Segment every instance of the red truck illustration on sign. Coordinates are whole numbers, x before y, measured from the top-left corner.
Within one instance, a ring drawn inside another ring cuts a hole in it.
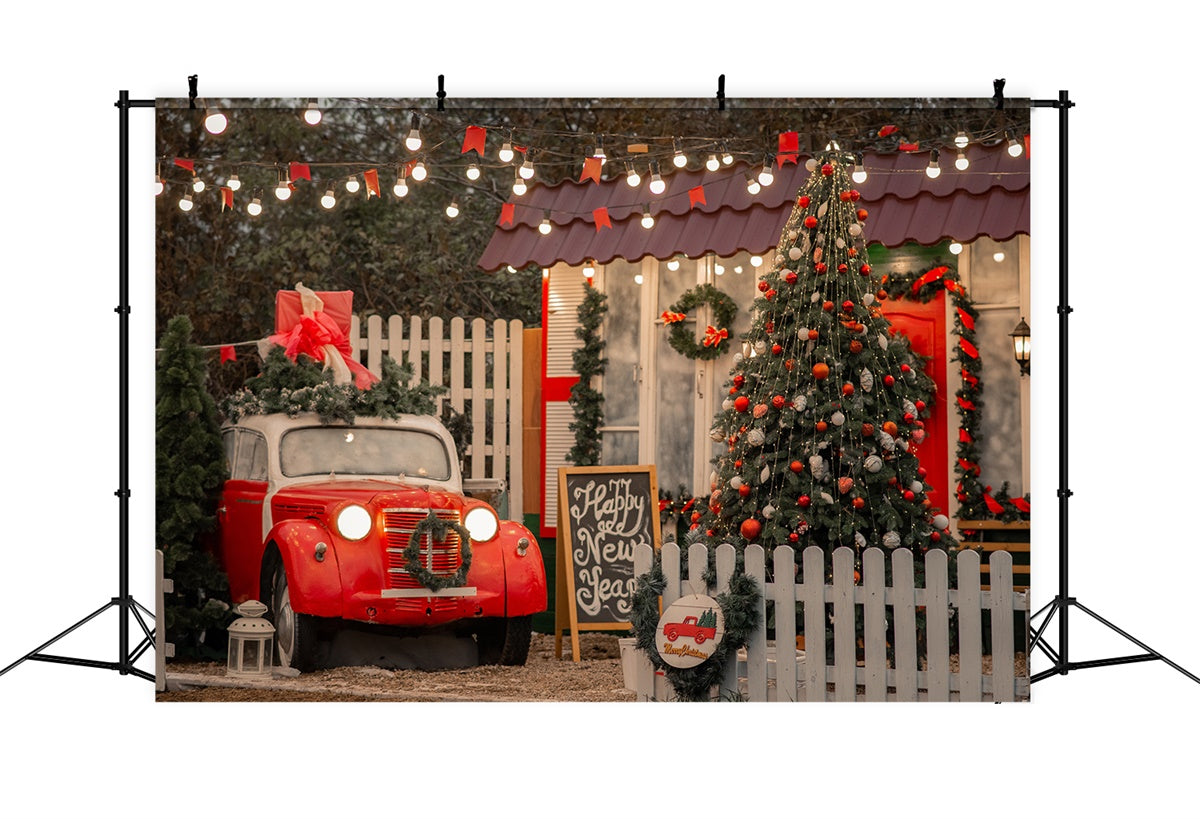
[[[681,623],[667,623],[663,628],[663,633],[671,643],[682,637],[690,638],[698,645],[715,638],[716,634],[716,619],[714,611],[710,608],[698,618],[694,616],[686,616]]]

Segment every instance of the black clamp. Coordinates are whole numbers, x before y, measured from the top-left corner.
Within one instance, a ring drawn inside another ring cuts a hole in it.
[[[1058,305],[1057,310],[1058,314],[1063,315],[1067,315],[1073,312],[1073,308],[1069,306]]]
[[[446,95],[444,88],[444,75],[438,75],[438,90],[436,95],[438,100],[437,107],[437,111],[444,111],[444,102]]]
[[[718,111],[725,111],[725,75],[721,74],[718,78],[718,87],[716,95],[718,103]]]
[[[1003,110],[1004,106],[1004,87],[1006,80],[1002,78],[993,80],[994,88],[994,93],[993,98],[996,110]]]
[[[1059,489],[1057,494],[1060,499],[1070,498],[1074,493],[1068,489]]]
[[[197,108],[195,102],[198,95],[198,75],[194,74],[188,77],[189,93],[189,108],[193,109]]]

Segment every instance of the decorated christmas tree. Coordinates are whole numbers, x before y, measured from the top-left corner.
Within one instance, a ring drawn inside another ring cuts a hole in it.
[[[775,259],[760,284],[748,333],[749,355],[736,355],[722,409],[713,421],[712,439],[727,445],[715,460],[707,512],[693,517],[693,525],[714,542],[790,544],[799,549],[816,544],[830,553],[840,545],[855,548],[858,555],[869,546],[921,550],[952,545],[947,518],[932,507],[917,450],[926,435],[922,419],[932,402],[934,383],[922,370],[924,361],[882,313],[881,303],[888,295],[868,263],[863,228],[868,216],[848,175],[854,156],[829,151],[808,162],[811,173],[782,232]]]

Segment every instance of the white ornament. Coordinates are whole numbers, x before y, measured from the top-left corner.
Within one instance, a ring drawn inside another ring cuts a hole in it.
[[[883,463],[882,459],[876,455],[869,455],[864,461],[864,467],[868,472],[877,473],[882,470]]]
[[[913,481],[909,487],[913,492],[918,494],[924,491],[924,484],[920,481]]]
[[[881,349],[886,350],[888,347],[888,341],[887,337],[883,334],[879,334],[877,338],[878,338],[878,343]]]
[[[902,400],[902,407],[904,412],[915,415],[917,413],[917,409],[914,403],[907,399]]]
[[[818,208],[817,212],[818,218],[823,218],[828,210],[828,202],[823,202]]]
[[[836,246],[840,249],[844,249],[846,247],[846,243],[844,239],[840,237],[838,237],[835,242]]]
[[[868,306],[874,303],[875,299],[874,294],[870,293],[866,293],[863,298],[863,303]]]
[[[770,477],[770,471],[768,466],[764,466],[760,474],[760,483],[765,484],[767,483]]]
[[[719,484],[719,480],[717,472],[715,470],[710,473],[710,489],[715,490],[717,489]]]
[[[843,425],[846,419],[844,414],[840,411],[835,411],[832,415],[830,420],[835,426],[839,426]]]
[[[754,343],[754,349],[756,353],[761,354],[765,353],[767,347],[765,341],[760,339]]]
[[[734,489],[738,489],[744,484],[740,476],[735,476],[730,479],[729,483],[730,487]]]
[[[787,234],[789,241],[793,242],[797,239],[798,235],[798,231],[794,230],[789,230]]]
[[[807,405],[807,400],[805,395],[801,394],[798,394],[792,398],[793,407],[797,412],[801,412],[805,410]]]
[[[850,226],[849,231],[852,236],[860,236],[862,233],[862,227],[858,224],[854,224]]]
[[[814,292],[810,298],[810,302],[814,304],[821,300],[821,294],[818,292]]]
[[[763,508],[762,513],[764,518],[768,519],[772,518],[775,513],[775,509],[776,508],[769,504]]]
[[[744,355],[740,352],[734,353],[733,360],[735,365],[740,365],[744,360]]]
[[[834,499],[830,494],[826,492],[821,492],[819,496],[824,503],[829,504],[834,504]]]
[[[710,431],[710,439],[715,442],[719,442],[725,437],[723,432],[718,429],[714,429]]]
[[[801,259],[803,256],[803,251],[799,248],[794,246],[788,250],[788,256],[791,260],[795,261]]]
[[[864,392],[870,393],[872,391],[874,384],[873,374],[868,369],[863,369],[860,374],[860,384]]]
[[[809,328],[803,326],[798,328],[797,332],[797,336],[802,339],[807,339],[808,335]]]
[[[815,158],[810,158],[805,162],[805,167],[810,173],[817,168],[817,162]]]
[[[897,439],[896,443],[899,448],[906,452],[908,451],[909,447],[908,441],[903,439]]]
[[[895,439],[889,434],[882,431],[877,431],[877,437],[881,445],[885,451],[893,451],[895,447]]]
[[[867,541],[864,535],[860,532],[855,532],[854,537],[856,545],[861,549],[865,549],[867,546]]]
[[[827,467],[823,458],[817,454],[809,457],[810,472],[815,480],[824,480],[827,474]]]
[[[733,408],[733,402],[730,398],[725,398],[722,403],[723,410],[727,411]]]
[[[755,428],[747,432],[746,441],[749,446],[761,446],[765,441],[765,434],[761,429]]]
[[[882,542],[885,547],[889,549],[893,549],[898,548],[901,544],[901,539],[899,533],[892,531],[888,531],[883,534],[882,538]]]
[[[948,518],[944,515],[939,514],[933,517],[932,522],[935,527],[940,530],[945,530],[949,524]]]

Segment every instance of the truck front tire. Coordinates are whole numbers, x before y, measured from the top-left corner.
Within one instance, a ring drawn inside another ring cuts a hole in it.
[[[489,665],[522,666],[526,663],[531,640],[532,626],[532,614],[509,618],[493,618],[479,623],[476,633],[479,665]]]

